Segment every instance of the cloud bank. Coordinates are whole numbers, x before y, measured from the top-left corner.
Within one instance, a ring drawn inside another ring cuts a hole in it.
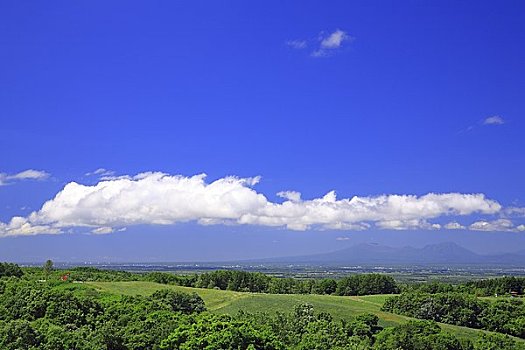
[[[144,224],[151,225],[170,225],[183,222],[197,222],[204,225],[219,224],[257,225],[286,228],[292,230],[324,229],[355,230],[366,230],[372,228],[400,230],[409,229],[468,229],[455,221],[457,217],[477,214],[478,218],[468,228],[474,230],[518,231],[510,219],[488,220],[478,216],[498,214],[505,211],[499,203],[480,194],[444,193],[431,193],[421,196],[396,194],[346,198],[338,199],[334,190],[319,198],[303,199],[298,191],[283,191],[276,194],[284,200],[280,203],[269,201],[265,196],[254,189],[261,177],[247,178],[225,177],[207,184],[204,173],[190,177],[153,172],[131,175],[101,181],[94,185],[84,185],[74,182],[68,183],[55,197],[44,204],[41,209],[25,217],[14,217],[7,223],[0,223],[0,236],[32,235],[42,233],[56,234],[65,232],[71,227],[84,227],[94,234],[108,234],[128,226]],[[453,221],[443,225],[432,221],[444,217],[453,217]]]

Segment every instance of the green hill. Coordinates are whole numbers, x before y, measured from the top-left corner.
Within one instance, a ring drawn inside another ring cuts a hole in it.
[[[234,314],[241,310],[252,313],[257,312],[264,312],[273,313],[277,311],[286,312],[291,312],[294,306],[303,302],[307,302],[313,305],[318,312],[328,312],[338,319],[365,313],[373,313],[379,317],[381,326],[392,326],[404,323],[411,318],[386,312],[380,310],[383,303],[388,296],[384,295],[362,296],[349,297],[322,295],[266,294],[238,292],[208,289],[193,288],[161,284],[150,282],[135,281],[131,282],[85,282],[82,287],[77,284],[78,288],[88,293],[85,287],[90,286],[103,297],[112,298],[118,295],[149,295],[159,289],[168,288],[181,291],[198,293],[204,300],[210,312],[221,314]],[[474,340],[484,331],[463,327],[441,324],[442,328],[461,338],[467,338]]]

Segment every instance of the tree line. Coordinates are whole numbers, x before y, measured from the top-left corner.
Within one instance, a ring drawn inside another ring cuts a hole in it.
[[[494,301],[483,300],[473,295],[457,292],[425,293],[419,292],[405,292],[398,296],[388,298],[383,306],[383,310],[386,311],[418,318],[473,328],[476,328],[508,334],[518,337],[525,338],[525,304],[522,300],[515,298],[500,298]]]
[[[525,293],[525,277],[503,276],[505,277],[492,278],[466,282],[458,284],[453,284],[436,281],[429,283],[420,283],[401,286],[403,291],[417,291],[434,294],[432,293],[454,292],[471,294],[481,296],[507,295],[513,293],[520,295]]]
[[[337,279],[330,278],[314,279],[284,278],[271,276],[258,272],[250,272],[235,270],[220,270],[196,274],[177,274],[166,272],[133,273],[125,271],[103,270],[92,267],[77,267],[67,270],[54,270],[52,274],[43,274],[51,279],[56,280],[67,271],[70,281],[135,281],[142,280],[165,284],[214,289],[279,294],[320,294],[343,295],[396,294],[400,292],[413,292],[418,291],[431,294],[438,293],[455,292],[483,296],[506,295],[513,293],[522,295],[525,291],[525,277],[516,277],[512,276],[486,279],[455,284],[440,282],[402,284],[395,281],[391,276],[379,274],[357,274]],[[20,276],[25,272],[31,276],[41,276],[43,268],[26,268],[20,269],[16,264],[0,263],[0,277],[4,275]]]
[[[183,276],[172,275],[164,273],[151,273],[145,276],[147,280],[161,283],[212,289],[275,294],[312,294],[351,295],[390,294],[398,293],[400,289],[394,279],[390,276],[378,274],[364,274],[354,275],[338,279],[304,279],[272,277],[258,272],[249,272],[233,270],[218,270],[197,275]]]

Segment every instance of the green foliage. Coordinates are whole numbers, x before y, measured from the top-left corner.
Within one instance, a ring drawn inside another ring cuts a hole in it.
[[[387,350],[396,350],[400,349],[409,350],[461,350],[470,348],[470,345],[464,345],[456,338],[446,333],[442,333],[440,328],[434,321],[410,321],[407,324],[393,328],[386,329],[379,333],[374,344],[374,349]]]
[[[512,276],[508,277],[504,277],[468,282],[462,287],[462,291],[467,290],[472,293],[477,293],[478,295],[489,296],[496,295],[494,294],[502,295],[514,292],[522,295],[525,291],[525,277],[517,277]]]
[[[452,292],[456,290],[455,286],[449,283],[437,282],[438,281],[433,281],[429,283],[418,283],[404,286],[403,291],[413,292],[418,291],[424,293],[431,293],[429,294],[441,293]]]
[[[335,293],[337,289],[337,284],[336,280],[327,278],[328,279],[323,279],[315,285],[313,290],[312,292],[316,294],[326,294],[330,295]]]
[[[490,330],[513,335],[518,337],[525,338],[525,304],[522,300],[514,299],[501,299],[488,303],[484,303],[484,307],[482,311],[479,315],[480,321],[482,328]]]
[[[481,300],[471,295],[455,292],[434,294],[405,292],[398,296],[387,299],[382,310],[409,316],[468,327],[500,332],[520,337],[525,338],[525,305],[522,300],[512,299],[502,299],[492,302]]]
[[[36,331],[28,321],[24,320],[18,320],[14,319],[6,323],[0,323],[0,348],[7,350],[22,350],[37,349],[40,344],[41,335]]]
[[[483,334],[478,340],[475,345],[475,350],[525,350],[525,343],[518,343],[514,340],[508,336],[503,335],[499,334]]]
[[[237,319],[251,322],[270,330],[287,349],[299,349],[303,350],[310,349],[322,350],[339,349],[369,349],[373,341],[373,336],[380,330],[377,326],[378,317],[367,314],[344,321],[335,321],[329,313],[316,313],[312,306],[306,302],[295,306],[293,312],[288,314],[278,312],[274,315],[263,313],[249,314],[241,312],[237,315]]]
[[[187,275],[189,276],[181,275],[177,275],[172,273],[160,272],[153,272],[145,274],[144,280],[149,281],[164,284],[170,284],[184,286],[194,286],[197,281],[197,275]]]
[[[159,346],[161,340],[167,337],[175,328],[183,317],[181,313],[174,313],[169,305],[141,296],[129,297],[131,296],[124,296],[117,300],[107,301],[104,314],[98,320],[98,333],[102,334],[103,343],[110,343],[113,348],[134,349],[152,349]]]
[[[219,270],[211,272],[200,274],[195,284],[196,287],[203,288],[211,288],[209,289],[217,288],[223,290],[259,292],[267,292],[268,288],[268,284],[271,278],[268,276],[261,273],[251,273],[243,271],[229,271]]]
[[[143,276],[139,274],[123,271],[103,270],[91,267],[76,267],[68,271],[70,275],[68,280],[73,281],[129,281],[142,280]]]
[[[54,266],[52,260],[48,260],[44,263],[43,268],[43,270],[47,277],[54,269]]]
[[[102,306],[96,301],[89,298],[82,298],[68,291],[49,290],[42,295],[46,306],[45,313],[45,317],[60,325],[68,326],[70,328],[76,328],[95,323],[95,319],[103,313]]]
[[[3,277],[20,277],[24,274],[22,270],[17,264],[9,263],[0,263],[0,278]]]
[[[280,294],[323,294],[354,295],[387,294],[398,293],[399,289],[396,283],[392,277],[378,274],[364,274],[347,277],[337,281],[333,279],[309,280],[303,280],[291,278],[280,278],[272,277],[259,273],[253,273],[241,271],[220,271],[209,272],[199,275],[195,283],[195,287],[203,288],[250,292]]]
[[[204,303],[198,295],[172,291],[160,291],[149,297],[123,297],[117,300],[109,300],[103,303],[92,298],[83,296],[66,289],[54,287],[50,284],[15,279],[5,280],[4,292],[0,295],[0,349],[35,349],[64,350],[68,349],[83,350],[106,349],[118,350],[139,349],[154,349],[159,347],[161,340],[165,339],[184,319],[186,314],[195,315],[205,310]]]
[[[187,293],[165,289],[163,290],[159,290],[152,294],[150,298],[151,300],[158,301],[167,305],[170,310],[174,312],[181,312],[187,314],[204,312],[206,310],[204,302],[198,294],[194,293],[191,294]]]
[[[525,294],[525,277],[506,276],[506,277],[493,278],[475,281],[471,281],[458,285],[454,285],[447,283],[438,282],[424,283],[420,283],[404,286],[403,291],[412,292],[418,291],[421,292],[434,294],[435,293],[458,292],[472,294],[479,296],[507,295],[513,292],[520,294]]]
[[[285,349],[282,343],[280,343],[270,329],[246,320],[236,320],[229,316],[205,314],[192,322],[180,324],[161,344],[161,349],[199,350],[230,349],[259,349],[264,350]]]
[[[394,280],[391,276],[376,274],[360,274],[358,275],[353,275],[339,280],[336,292],[337,295],[359,295],[382,294],[394,294],[399,292],[399,289]]]
[[[51,271],[52,282],[37,281],[42,272],[40,268],[26,271],[24,278],[6,277],[0,281],[0,349],[63,350],[228,349],[296,349],[333,350],[353,349],[454,350],[523,349],[523,344],[510,337],[499,334],[488,334],[473,343],[459,339],[443,331],[434,321],[414,321],[400,325],[404,318],[378,311],[386,296],[344,297],[313,295],[277,295],[242,293],[229,291],[205,290],[145,282],[112,282],[72,283],[53,280],[64,272]],[[406,292],[400,296],[387,301],[384,308],[397,312],[412,313],[440,321],[480,327],[522,336],[525,322],[522,300],[498,300],[492,303],[467,294],[448,292],[434,294]],[[339,280],[304,280],[280,279],[259,274],[230,272],[208,273],[202,278],[193,277],[178,279],[164,273],[140,275],[86,268],[71,270],[71,276],[101,280],[123,279],[138,280],[151,279],[171,284],[200,282],[230,289],[269,291],[273,288],[287,288],[293,292],[329,294],[343,290],[348,293],[375,292],[381,289],[397,288],[394,282],[379,275],[366,275]],[[287,309],[289,313],[240,313],[236,316],[214,315],[207,312],[202,298],[197,293],[186,293],[181,291],[197,291],[217,309],[225,306],[230,299],[249,301],[268,310]],[[382,329],[379,325],[379,316],[371,314],[357,314],[365,311],[376,312],[382,319],[383,327],[385,318],[396,319],[398,326]],[[106,284],[115,285],[115,294],[93,289],[91,285],[98,286]],[[316,313],[313,305],[324,305],[324,311],[336,312],[337,319],[327,312]],[[148,295],[122,296],[122,288],[135,288],[133,293]],[[342,308],[349,303],[354,309]],[[442,290],[439,285],[430,290]]]

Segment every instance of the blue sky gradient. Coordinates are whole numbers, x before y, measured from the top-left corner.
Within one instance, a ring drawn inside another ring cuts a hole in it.
[[[207,173],[206,184],[231,175],[243,178],[262,176],[253,189],[272,203],[282,203],[279,191],[299,191],[305,200],[320,198],[333,189],[339,198],[456,193],[466,194],[479,193],[503,206],[498,213],[462,215],[458,218],[441,215],[429,221],[442,225],[456,220],[466,228],[458,230],[415,228],[397,231],[372,226],[365,231],[309,228],[304,232],[256,224],[198,225],[195,220],[167,225],[116,225],[115,232],[105,235],[88,234],[92,229],[77,225],[61,228],[60,235],[41,234],[0,238],[0,256],[10,260],[66,259],[161,260],[209,260],[288,255],[326,251],[365,241],[416,246],[450,239],[481,252],[517,250],[525,245],[525,232],[516,229],[525,222],[525,154],[525,98],[525,27],[523,16],[525,5],[522,1],[489,2],[485,1],[395,1],[177,2],[164,1],[14,2],[0,3],[0,222],[7,225],[14,216],[27,218],[71,182],[92,186],[100,182],[100,174],[85,175],[101,168],[113,171],[109,176],[132,175],[153,171],[186,176]],[[513,229],[477,231],[467,229],[475,221],[511,220]],[[29,169],[45,172],[42,176],[16,175]],[[338,31],[344,33],[340,41],[330,36]]]

